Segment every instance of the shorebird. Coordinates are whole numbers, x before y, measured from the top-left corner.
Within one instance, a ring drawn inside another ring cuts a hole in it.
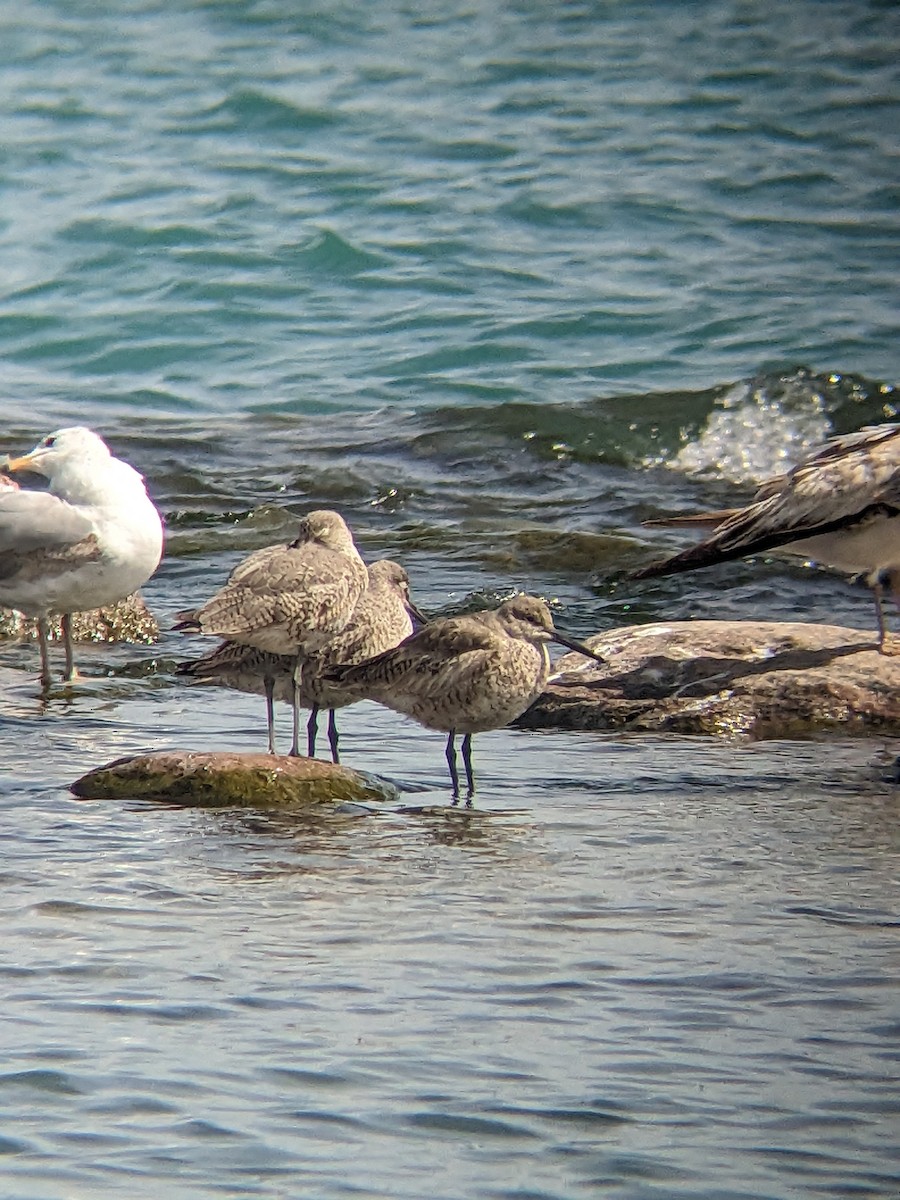
[[[76,678],[70,614],[116,603],[134,592],[154,573],[162,555],[163,529],[160,515],[147,494],[142,476],[125,462],[113,456],[102,438],[87,428],[76,426],[61,429],[45,437],[30,453],[0,463],[7,472],[33,472],[48,478],[48,491],[22,490],[7,480],[0,492],[0,604],[36,618],[41,658],[41,684],[46,688],[51,682],[48,643],[48,619],[61,614],[65,654],[65,680]]]
[[[900,424],[883,424],[831,439],[785,474],[763,483],[751,504],[743,508],[664,519],[658,523],[713,528],[712,534],[698,545],[631,573],[633,579],[648,578],[703,567],[770,550],[799,555],[829,567],[863,578],[875,596],[880,651],[887,653],[887,633],[882,598],[885,588],[897,598],[900,587]]]
[[[297,538],[293,542],[265,547],[251,554],[234,569],[224,587],[195,612],[180,614],[175,630],[213,634],[272,655],[287,655],[293,659],[293,734],[291,755],[299,755],[299,712],[302,705],[302,676],[304,659],[314,653],[345,626],[368,583],[368,575],[346,523],[337,512],[316,509],[301,519]],[[263,675],[268,710],[271,714],[270,689],[274,687],[274,678]]]
[[[324,678],[360,698],[368,698],[410,717],[427,728],[447,732],[446,757],[455,801],[460,795],[455,736],[462,733],[462,753],[470,801],[475,790],[471,759],[472,734],[502,727],[524,712],[545,687],[550,667],[548,644],[552,640],[598,661],[604,660],[586,647],[556,631],[547,604],[538,598],[520,593],[493,610],[433,621],[392,649],[354,665],[325,669]]]
[[[408,573],[391,560],[381,560],[368,566],[368,586],[359,599],[347,624],[317,651],[304,658],[299,687],[300,705],[311,710],[307,731],[307,754],[315,757],[318,712],[326,707],[329,711],[328,732],[333,762],[340,762],[335,710],[355,702],[358,697],[325,680],[321,672],[332,665],[356,663],[394,646],[412,633],[414,620],[423,625],[425,620],[410,600]],[[177,673],[186,677],[188,682],[217,684],[266,698],[269,751],[275,753],[273,704],[275,700],[294,703],[293,675],[296,656],[274,654],[228,640],[201,659],[179,664]]]

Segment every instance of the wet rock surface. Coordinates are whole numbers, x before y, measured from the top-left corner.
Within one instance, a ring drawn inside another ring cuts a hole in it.
[[[138,592],[117,603],[103,608],[72,614],[72,635],[75,642],[123,642],[137,644],[151,644],[157,640],[159,633],[158,624]],[[37,620],[10,609],[0,608],[0,639],[37,640]],[[50,640],[61,640],[61,617],[54,617],[50,623]]]
[[[304,804],[383,801],[392,797],[388,787],[347,768],[317,759],[284,757],[266,754],[172,750],[120,759],[90,771],[70,786],[77,797],[88,799],[145,799],[204,806]]]
[[[701,621],[662,623],[621,628],[586,639],[586,645],[609,660],[605,666],[568,653],[555,664],[559,676],[515,724],[523,728],[612,729],[749,737],[757,739],[807,737],[833,730],[842,736],[873,734],[900,736],[900,657],[878,652],[874,632],[810,623]]]

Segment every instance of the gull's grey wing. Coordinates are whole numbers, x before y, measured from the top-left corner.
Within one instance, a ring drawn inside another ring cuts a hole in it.
[[[76,545],[93,532],[92,522],[72,506],[47,492],[21,490],[0,493],[0,556],[47,549],[59,550]]]

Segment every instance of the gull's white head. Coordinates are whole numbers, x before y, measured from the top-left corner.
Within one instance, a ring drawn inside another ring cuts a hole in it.
[[[111,457],[110,451],[102,439],[90,429],[79,425],[58,430],[42,439],[32,451],[20,457],[8,459],[6,469],[12,472],[29,471],[43,475],[52,480],[59,471],[72,462],[87,463],[98,463]]]
[[[47,477],[50,492],[72,503],[112,505],[126,501],[147,500],[142,476],[124,461],[113,456],[102,438],[86,427],[74,426],[60,429],[48,435],[29,453],[7,461],[4,469],[12,472],[29,471]]]

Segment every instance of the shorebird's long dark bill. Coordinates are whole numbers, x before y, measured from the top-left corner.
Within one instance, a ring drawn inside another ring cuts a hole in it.
[[[551,635],[552,640],[564,646],[596,661],[604,665],[608,661],[578,641],[569,638],[556,631]]]
[[[423,626],[428,624],[429,620],[408,597],[404,602],[405,607],[410,616],[418,625]]]

